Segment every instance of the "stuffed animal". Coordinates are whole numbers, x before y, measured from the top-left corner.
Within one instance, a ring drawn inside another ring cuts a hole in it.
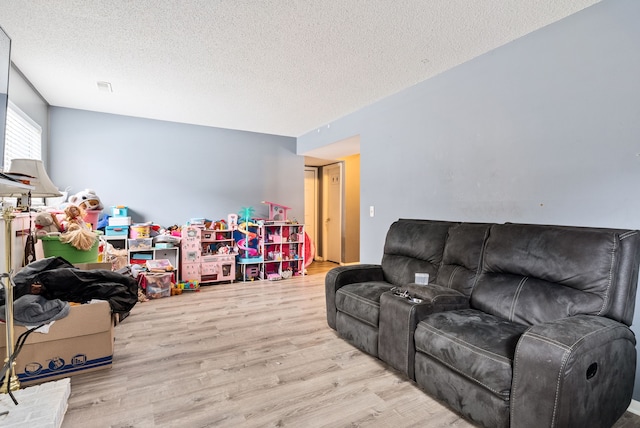
[[[86,189],[68,197],[68,200],[70,204],[79,206],[85,210],[103,210],[104,207],[96,193],[94,189]]]
[[[57,220],[56,216],[48,212],[41,212],[36,215],[34,222],[36,230],[36,237],[40,237],[45,236],[52,234],[56,234],[60,232],[60,225]]]

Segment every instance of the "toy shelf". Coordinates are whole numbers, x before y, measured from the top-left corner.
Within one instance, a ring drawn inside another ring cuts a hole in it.
[[[261,279],[274,280],[286,279],[292,276],[297,276],[304,275],[304,257],[305,253],[304,230],[304,225],[296,223],[272,222],[267,222],[260,229],[260,251],[265,260],[261,266],[261,271],[260,275]]]
[[[141,265],[150,260],[154,260],[167,259],[172,266],[177,279],[178,276],[179,256],[179,247],[165,248],[160,248],[152,247],[147,249],[128,249],[128,260],[129,264],[137,264]]]

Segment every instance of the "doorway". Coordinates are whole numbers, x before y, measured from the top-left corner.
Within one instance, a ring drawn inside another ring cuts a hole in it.
[[[343,162],[339,162],[323,167],[323,176],[322,180],[323,186],[322,220],[323,219],[322,244],[324,260],[342,264],[343,259],[342,255],[343,225],[343,197],[344,193],[343,166]]]
[[[354,136],[305,152],[305,207],[312,209],[312,204],[307,205],[307,196],[312,192],[317,192],[317,199],[315,211],[317,215],[316,230],[316,255],[315,260],[336,262],[342,265],[359,263],[360,243],[360,135]],[[307,172],[308,168],[317,170],[317,188],[307,184],[307,180],[311,180],[313,172]],[[309,211],[305,211],[305,222],[310,223],[311,219],[306,216]]]
[[[305,200],[304,219],[305,229],[310,239],[312,247],[314,247],[310,253],[314,259],[318,254],[318,250],[317,240],[319,236],[318,230],[319,196],[319,181],[318,179],[319,171],[318,167],[305,166],[304,175],[304,202]]]

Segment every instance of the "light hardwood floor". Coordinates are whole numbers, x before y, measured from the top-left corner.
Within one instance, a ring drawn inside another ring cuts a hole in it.
[[[375,359],[359,351],[341,339],[325,323],[324,273],[333,263],[313,263],[305,277],[272,282],[265,281],[204,286],[201,291],[137,304],[128,318],[115,328],[115,348],[113,368],[71,377],[71,395],[62,428],[91,427],[181,427],[450,427],[465,428],[474,426],[422,392],[417,386]],[[640,426],[640,417],[627,413],[614,427],[627,428]]]

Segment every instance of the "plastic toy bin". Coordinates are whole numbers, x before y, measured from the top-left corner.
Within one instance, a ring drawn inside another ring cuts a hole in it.
[[[99,239],[96,238],[94,245],[88,251],[83,251],[76,248],[69,244],[60,242],[60,237],[56,235],[51,236],[44,236],[39,238],[42,242],[43,253],[45,257],[52,257],[59,256],[71,263],[94,263],[98,261],[98,255]]]
[[[133,224],[135,225],[131,225],[129,231],[129,235],[131,239],[138,239],[149,238],[150,236],[150,225],[149,225]]]
[[[102,210],[87,210],[84,219],[85,222],[91,224],[93,230],[96,230],[99,219],[100,213],[101,215]]]
[[[129,226],[106,226],[105,229],[105,235],[108,236],[124,236],[126,239],[129,235]]]
[[[119,205],[117,206],[112,206],[111,208],[112,216],[115,217],[127,217],[128,215],[128,207],[126,206]]]

